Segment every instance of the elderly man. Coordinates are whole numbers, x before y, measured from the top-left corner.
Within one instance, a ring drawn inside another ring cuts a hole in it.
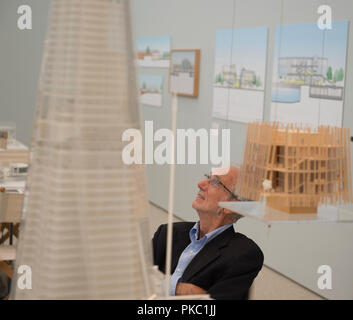
[[[198,183],[199,191],[191,206],[197,211],[200,220],[196,223],[190,222],[173,223],[173,232],[171,282],[171,295],[183,295],[208,293],[213,299],[246,299],[252,282],[262,268],[263,260],[263,254],[261,250],[253,241],[242,234],[234,231],[233,223],[240,217],[230,211],[219,207],[217,202],[237,200],[237,198],[233,192],[239,175],[239,169],[231,166],[225,175],[206,175],[207,178]],[[166,242],[167,225],[161,225],[155,233],[153,240],[154,262],[162,272],[165,272]]]

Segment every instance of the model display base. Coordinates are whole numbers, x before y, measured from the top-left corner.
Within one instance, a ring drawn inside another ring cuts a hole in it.
[[[318,206],[318,213],[295,213],[297,214],[288,213],[269,207],[263,202],[250,201],[244,202],[227,201],[225,202],[219,202],[220,207],[230,210],[243,216],[259,220],[267,224],[278,223],[310,223],[321,222],[325,223],[336,222],[353,222],[353,206],[347,206],[336,207],[332,206]]]

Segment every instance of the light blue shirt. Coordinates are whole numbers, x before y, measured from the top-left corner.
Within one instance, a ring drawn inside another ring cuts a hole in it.
[[[198,221],[193,227],[190,231],[189,234],[191,242],[184,250],[181,255],[179,259],[178,264],[174,272],[171,277],[170,284],[171,295],[175,295],[176,286],[179,280],[187,267],[192,260],[209,241],[233,225],[232,223],[222,226],[205,235],[202,239],[198,240],[200,222]]]

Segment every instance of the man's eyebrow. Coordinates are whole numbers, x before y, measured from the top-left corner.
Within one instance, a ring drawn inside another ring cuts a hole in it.
[[[214,175],[214,177],[215,177],[221,182],[224,184],[224,182],[217,176],[219,175]]]

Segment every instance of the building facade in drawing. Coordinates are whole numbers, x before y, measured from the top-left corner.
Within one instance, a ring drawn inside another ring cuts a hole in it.
[[[278,74],[279,78],[284,80],[284,81],[296,83],[303,85],[319,84],[324,82],[327,76],[328,66],[328,58],[322,57],[312,56],[314,57],[280,57],[278,60]]]

